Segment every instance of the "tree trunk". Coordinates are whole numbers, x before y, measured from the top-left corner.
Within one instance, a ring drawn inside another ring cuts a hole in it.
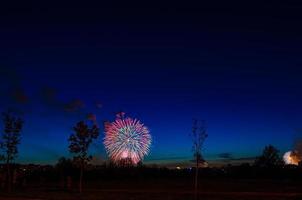
[[[7,167],[7,185],[8,183],[7,187],[9,194],[11,192],[12,188],[11,182],[12,182],[11,174],[10,169],[10,163],[8,158],[6,163]]]
[[[82,193],[82,185],[83,171],[83,164],[81,164],[80,173],[79,186],[79,192]]]
[[[198,158],[196,158],[196,164],[195,179],[195,200],[199,199],[198,198],[198,170],[199,172],[198,168],[199,162]]]
[[[66,181],[65,176],[63,170],[61,170],[60,174],[60,178],[59,187],[63,189],[63,190],[66,189]]]

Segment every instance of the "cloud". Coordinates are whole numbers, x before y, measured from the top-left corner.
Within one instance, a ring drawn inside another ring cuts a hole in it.
[[[51,107],[57,110],[68,113],[78,112],[79,111],[85,107],[85,103],[80,99],[75,99],[68,101],[64,101],[59,99],[58,96],[58,91],[54,88],[46,86],[46,87],[41,88],[40,95],[41,98],[43,103],[47,106]]]
[[[216,161],[218,161],[229,162],[235,163],[242,162],[250,162],[255,160],[257,158],[255,157],[237,157],[237,158],[232,155],[232,153],[226,152],[224,153],[222,153],[218,154],[218,159],[220,159]]]
[[[101,107],[102,109],[102,105],[103,106],[101,102],[97,101],[95,104],[96,108],[100,109]]]
[[[218,157],[222,159],[232,159],[233,157],[231,153],[225,152],[227,153],[222,153],[218,154]]]
[[[253,157],[244,157],[236,158],[232,158],[231,161],[253,161],[258,157],[255,156]]]
[[[27,93],[21,83],[22,81],[21,77],[17,72],[16,70],[10,67],[2,66],[0,66],[0,78],[1,82],[0,87],[0,94],[2,99],[2,103],[7,102],[5,104],[9,105],[14,104],[14,106],[17,105],[23,105],[28,103],[29,101],[29,97]]]
[[[85,107],[85,105],[83,101],[79,99],[75,99],[71,101],[64,105],[64,110],[67,112],[75,112],[80,110],[81,109]]]
[[[29,98],[25,92],[22,88],[17,88],[13,90],[12,89],[11,95],[12,99],[16,102],[19,103],[24,104],[28,103],[29,99]]]
[[[87,115],[87,119],[95,123],[96,124],[97,123],[97,119],[96,115],[92,113],[88,113]]]

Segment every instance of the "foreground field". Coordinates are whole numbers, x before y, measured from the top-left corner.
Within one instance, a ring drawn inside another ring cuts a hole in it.
[[[97,199],[101,200],[105,199],[120,200],[136,200],[140,199],[147,200],[159,200],[163,199],[167,200],[194,199],[194,193],[192,189],[192,183],[187,180],[176,179],[174,180],[163,180],[129,181],[125,180],[117,181],[91,182],[86,184],[83,194],[76,193],[76,190],[68,191],[63,190],[51,184],[47,186],[41,186],[33,185],[28,188],[21,191],[17,191],[13,194],[1,193],[0,199],[6,199],[10,200],[19,199],[43,199],[47,200],[54,199],[61,199],[65,200],[74,199]],[[198,195],[199,199],[208,200],[265,200],[302,200],[302,187],[300,182],[290,182],[285,180],[281,181],[271,180],[201,180],[201,182]]]

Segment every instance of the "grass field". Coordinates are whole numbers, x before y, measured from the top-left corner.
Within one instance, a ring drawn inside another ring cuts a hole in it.
[[[70,199],[89,199],[105,199],[120,200],[124,199],[129,200],[135,200],[139,199],[146,200],[159,200],[163,199],[167,200],[174,199],[182,199],[187,200],[194,199],[194,191],[192,190],[193,186],[191,181],[179,179],[167,180],[156,179],[152,180],[147,180],[131,181],[123,180],[91,182],[84,184],[84,192],[81,194],[77,193],[76,189],[69,191],[63,190],[50,183],[48,185],[40,186],[32,184],[25,189],[16,191],[10,195],[5,192],[1,192],[0,199],[56,199],[61,199],[65,200]],[[200,180],[200,185],[198,194],[199,199],[208,200],[282,200],[302,200],[302,186],[301,182],[294,182],[283,180],[213,180]]]

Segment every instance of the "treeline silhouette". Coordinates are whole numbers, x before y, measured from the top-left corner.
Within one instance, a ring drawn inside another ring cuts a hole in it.
[[[179,180],[183,180],[192,181],[194,178],[194,168],[174,169],[170,169],[165,167],[140,165],[136,166],[118,166],[111,164],[105,164],[101,165],[88,165],[85,171],[85,178],[86,182],[128,181],[142,181],[158,179]],[[56,165],[32,165],[34,164],[25,165],[15,164],[11,166],[14,172],[12,182],[15,188],[25,188],[34,185],[47,187],[49,185],[64,189],[74,189],[78,187],[79,174],[78,169],[69,159],[61,158]],[[199,168],[199,177],[201,180],[206,179],[216,180],[223,179],[281,179],[285,180],[298,181],[302,179],[302,166],[288,165],[269,167],[262,167],[245,163],[238,165],[226,165],[221,167],[203,168]],[[5,189],[4,179],[1,179],[1,188]],[[5,165],[0,165],[1,175],[4,169],[5,171]]]

